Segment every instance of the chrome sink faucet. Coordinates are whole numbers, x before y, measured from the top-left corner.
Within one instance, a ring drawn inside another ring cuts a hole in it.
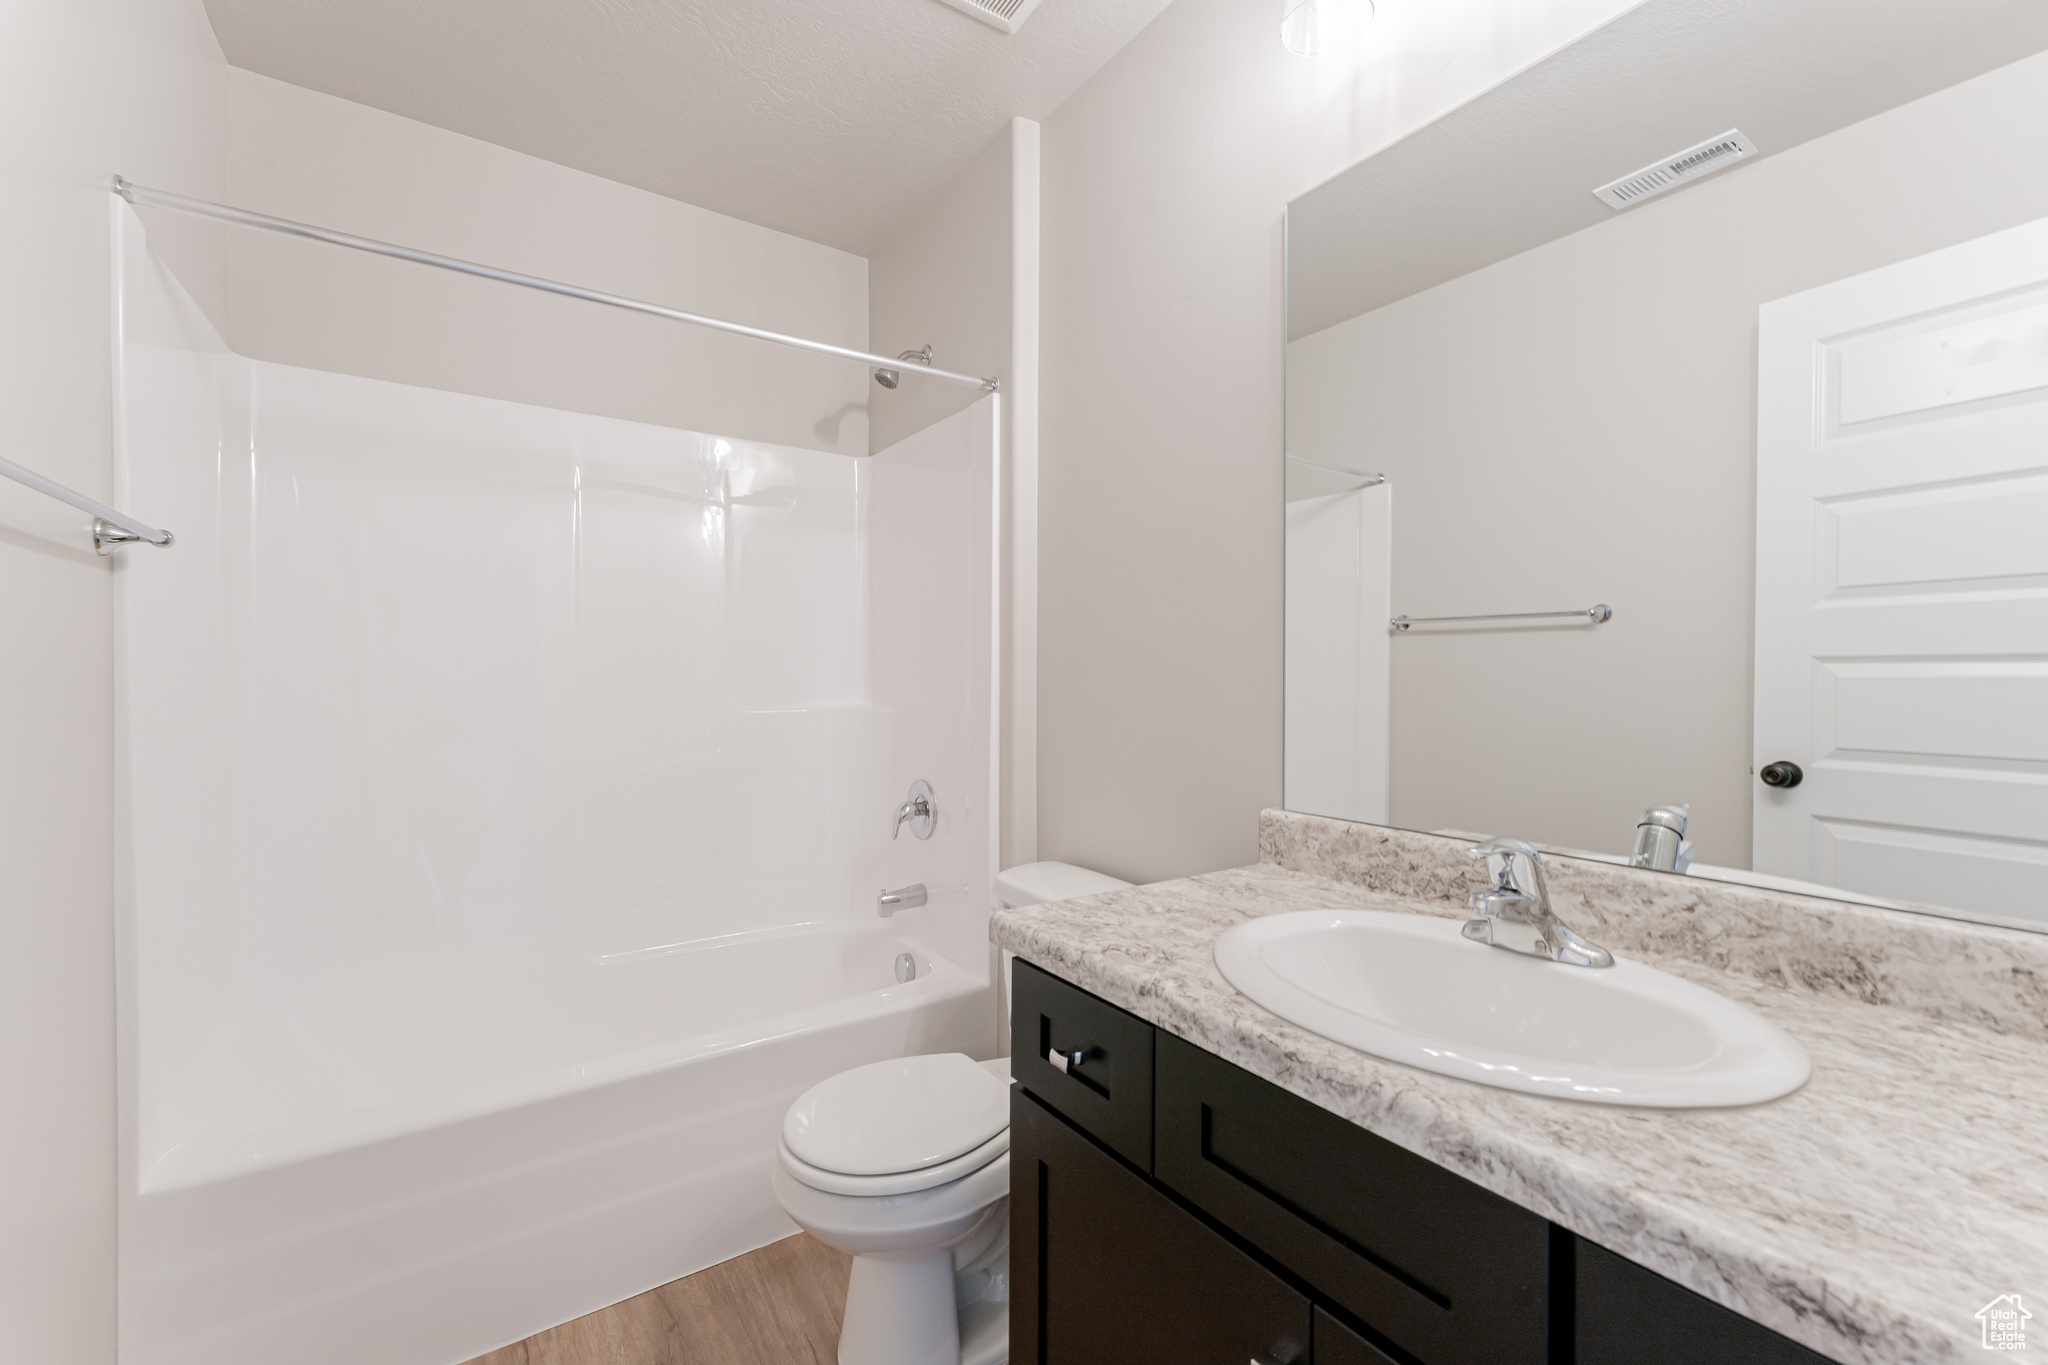
[[[1694,843],[1685,837],[1689,819],[1689,803],[1647,808],[1639,818],[1631,860],[1631,866],[1685,874],[1694,858]]]
[[[1463,925],[1463,936],[1488,945],[1575,966],[1602,968],[1613,966],[1614,959],[1608,951],[1585,940],[1554,916],[1549,900],[1540,854],[1532,845],[1516,839],[1496,838],[1469,849],[1469,856],[1481,859],[1500,858],[1494,887],[1469,894],[1468,907],[1481,915]],[[1533,876],[1534,896],[1516,881],[1516,859],[1526,859]]]

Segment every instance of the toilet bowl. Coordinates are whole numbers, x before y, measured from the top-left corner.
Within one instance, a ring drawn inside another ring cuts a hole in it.
[[[845,1071],[807,1090],[788,1111],[771,1179],[775,1195],[789,1216],[811,1236],[854,1257],[837,1357],[839,1365],[1002,1365],[1008,1358],[1009,1071],[1006,1060],[978,1063],[957,1053],[895,1059]]]

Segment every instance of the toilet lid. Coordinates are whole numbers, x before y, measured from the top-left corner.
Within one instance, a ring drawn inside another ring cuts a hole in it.
[[[983,1145],[1009,1126],[1009,1087],[992,1072],[959,1052],[888,1060],[845,1071],[807,1090],[786,1113],[783,1141],[795,1158],[823,1170],[849,1175],[883,1175],[920,1169],[953,1159]]]

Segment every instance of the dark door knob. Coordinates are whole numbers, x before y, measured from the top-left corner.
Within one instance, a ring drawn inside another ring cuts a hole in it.
[[[1788,789],[1798,786],[1803,780],[1803,770],[1796,763],[1781,760],[1766,765],[1759,771],[1759,777],[1768,786],[1783,789]]]

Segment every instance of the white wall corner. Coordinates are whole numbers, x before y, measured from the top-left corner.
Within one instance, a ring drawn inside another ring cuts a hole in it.
[[[1037,859],[1038,468],[1040,231],[1040,125],[1018,117],[1011,121],[1011,370],[1005,393],[1010,419],[1009,541],[1006,566],[1008,582],[1007,727],[1003,845],[1004,867]]]

